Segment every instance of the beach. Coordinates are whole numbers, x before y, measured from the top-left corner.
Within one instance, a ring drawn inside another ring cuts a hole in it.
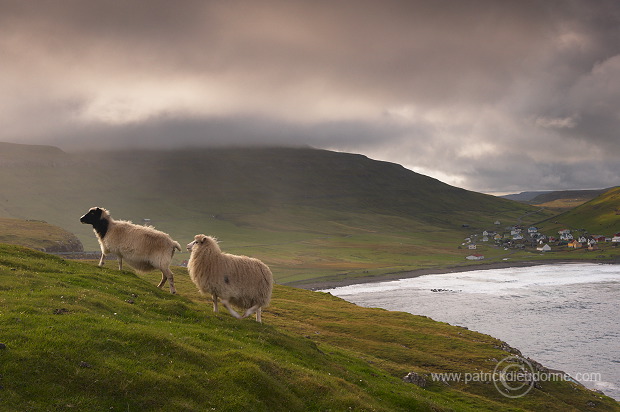
[[[376,275],[361,276],[357,277],[336,278],[332,276],[324,278],[317,278],[307,281],[294,282],[287,285],[309,290],[322,290],[358,284],[383,282],[388,281],[411,278],[434,274],[439,274],[458,273],[471,271],[501,269],[506,268],[530,267],[535,266],[574,263],[620,264],[620,258],[606,260],[596,259],[549,259],[525,261],[496,261],[470,265],[462,265],[433,268],[423,268],[414,270]]]

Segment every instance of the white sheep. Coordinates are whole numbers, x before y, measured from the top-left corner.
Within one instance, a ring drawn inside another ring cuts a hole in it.
[[[169,267],[176,248],[181,251],[180,244],[172,239],[168,234],[157,230],[149,226],[136,225],[128,221],[114,220],[106,209],[94,207],[79,219],[82,224],[91,224],[97,237],[102,253],[99,266],[103,266],[106,254],[113,254],[118,256],[119,270],[122,270],[123,260],[139,272],[146,272],[156,269],[162,270],[162,279],[158,286],[161,288],[168,279],[171,293],[176,294],[173,275]]]
[[[212,237],[201,234],[195,236],[195,240],[188,244],[187,248],[191,253],[188,265],[189,275],[202,294],[212,294],[214,311],[218,313],[218,298],[235,318],[242,319],[256,312],[256,321],[261,322],[261,310],[269,304],[271,297],[273,285],[273,276],[269,267],[259,260],[251,257],[234,255],[222,252],[216,240]],[[235,305],[245,310],[243,316],[239,315],[230,305]]]

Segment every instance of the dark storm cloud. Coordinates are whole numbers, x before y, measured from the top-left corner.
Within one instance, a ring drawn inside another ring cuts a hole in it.
[[[184,145],[233,143],[306,145],[358,152],[397,163],[473,190],[503,190],[604,187],[618,184],[620,77],[620,5],[614,1],[337,1],[122,1],[0,1],[0,140],[59,144],[67,150],[115,145],[165,147]]]

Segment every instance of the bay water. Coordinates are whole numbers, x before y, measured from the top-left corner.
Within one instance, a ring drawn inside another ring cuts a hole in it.
[[[587,387],[603,391],[607,395],[620,401],[620,265],[581,263],[563,264],[470,271],[460,273],[436,274],[391,281],[345,286],[324,291],[364,307],[375,307],[427,316],[435,320],[463,327],[493,336],[520,350],[524,356],[532,359],[551,369],[562,370]]]

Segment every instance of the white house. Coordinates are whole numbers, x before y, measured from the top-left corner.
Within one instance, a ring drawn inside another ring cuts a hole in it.
[[[542,246],[537,248],[537,251],[548,252],[546,251],[551,251],[551,247],[547,244],[545,244]]]
[[[466,259],[471,260],[483,260],[484,258],[484,256],[479,254],[472,254],[474,255],[467,256]]]
[[[533,226],[528,228],[528,234],[533,234],[538,232],[538,228]]]
[[[474,243],[468,245],[468,249],[472,250],[476,250],[477,248],[476,244],[472,244]]]

